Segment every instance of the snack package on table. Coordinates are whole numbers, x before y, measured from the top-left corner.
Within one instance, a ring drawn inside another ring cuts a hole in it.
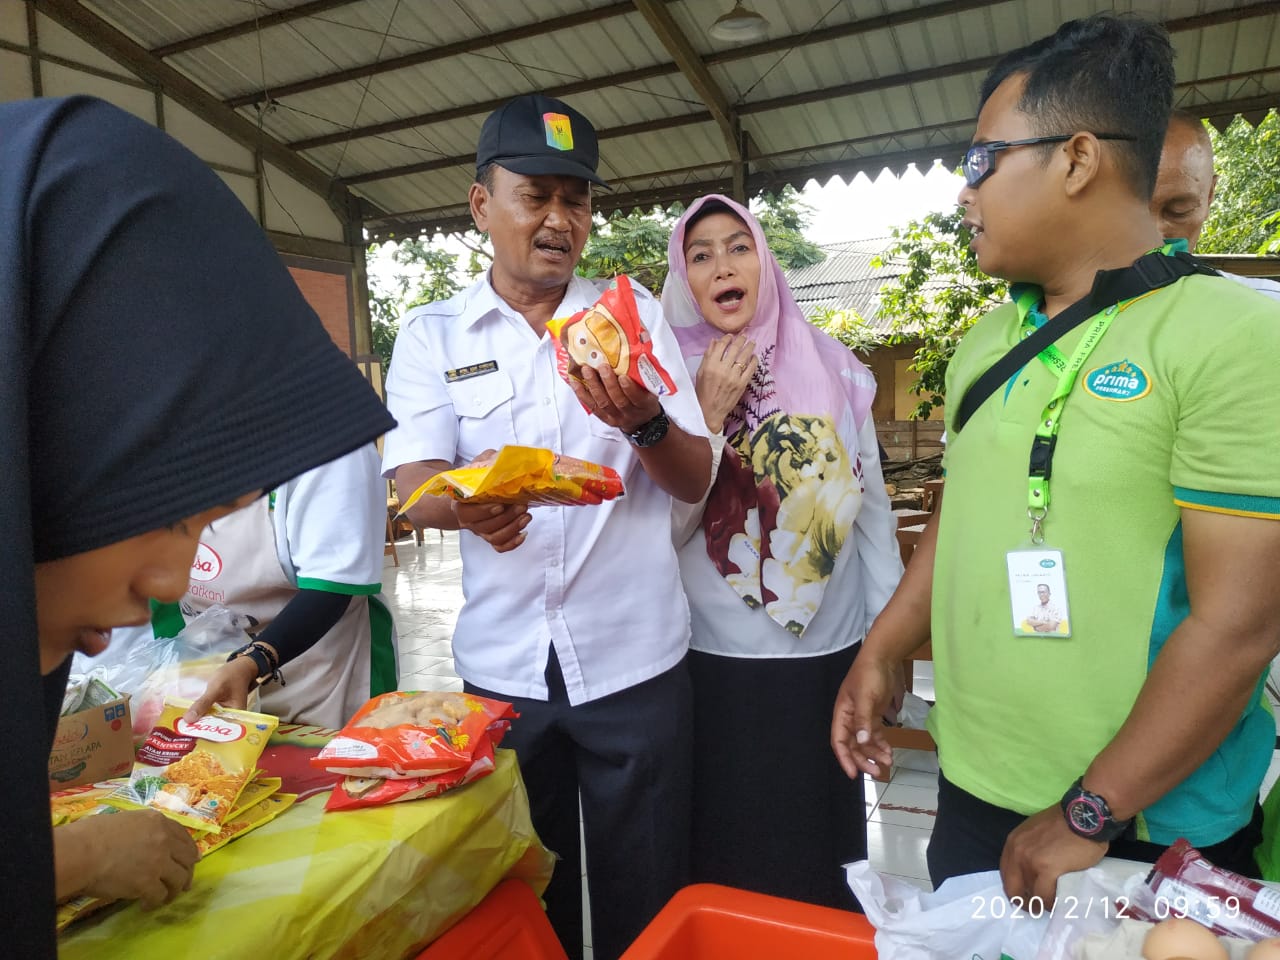
[[[187,827],[216,832],[237,807],[239,796],[256,771],[257,762],[278,722],[277,717],[215,706],[211,713],[192,724],[181,719],[191,704],[187,701],[167,699],[157,724],[140,747],[129,783],[108,799],[114,804],[157,808]]]
[[[52,822],[54,826],[74,822],[97,811],[105,802],[106,798],[120,789],[124,781],[108,781],[103,783],[79,786],[57,791],[50,794],[50,799]]]
[[[242,804],[228,819],[217,833],[193,833],[197,848],[202,857],[218,849],[241,836],[269,822],[291,807],[297,799],[295,795],[277,792],[248,805]]]
[[[580,379],[583,366],[599,369],[608,366],[619,378],[626,377],[658,397],[674,394],[677,388],[654,354],[651,336],[640,319],[631,280],[625,275],[618,275],[592,307],[565,318],[554,318],[547,323],[547,330],[555,344],[558,373],[569,383]]]
[[[282,783],[279,778],[261,778],[250,782],[242,793],[236,809],[216,833],[187,827],[202,858],[236,839],[269,822],[291,807],[297,799],[295,795],[278,792]],[[84,895],[70,899],[59,905],[56,916],[56,928],[59,933],[72,922],[97,912],[116,901]],[[90,815],[120,813],[120,808],[98,804],[86,810],[71,820]],[[83,794],[96,790],[117,789],[118,785],[113,784],[103,787],[77,788],[58,792],[63,795]],[[60,797],[56,793],[50,800],[55,803]]]
[[[1255,941],[1280,936],[1280,891],[1212,864],[1185,839],[1179,839],[1160,856],[1144,882],[1133,885],[1127,914],[1130,918],[1152,922],[1164,921],[1172,917],[1186,917],[1196,921],[1217,935]]]
[[[483,741],[496,744],[516,716],[511,704],[457,692],[419,692],[397,691],[378,696],[367,702],[311,762],[314,766],[349,776],[372,778],[414,779],[463,770],[471,765]]]
[[[495,769],[494,740],[490,737],[483,737],[471,764],[466,768],[426,777],[405,779],[347,776],[334,787],[325,806],[326,811],[354,809],[433,797],[485,777]],[[505,730],[498,732],[498,740]]]
[[[463,502],[481,504],[565,505],[594,505],[623,496],[624,488],[619,474],[612,468],[564,456],[547,449],[508,445],[502,447],[497,454],[479,457],[468,466],[438,473],[416,489],[401,508],[401,513],[408,511],[423,495],[444,496]]]

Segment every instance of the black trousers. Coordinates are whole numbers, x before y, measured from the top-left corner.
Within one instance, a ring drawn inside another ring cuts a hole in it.
[[[840,767],[829,744],[831,716],[836,694],[856,654],[857,646],[832,654],[807,658],[744,659],[691,651],[689,658],[694,690],[694,738],[695,748],[692,877],[695,882],[712,882],[836,908],[860,909],[846,882],[842,864],[867,858],[866,819],[862,778],[850,779]]]
[[[1003,848],[1008,835],[1025,820],[1024,816],[981,800],[956,786],[940,774],[936,820],[927,853],[930,878],[935,888],[952,876],[998,869]],[[1248,877],[1260,879],[1260,870],[1254,858],[1254,850],[1262,840],[1262,809],[1257,803],[1250,823],[1220,843],[1197,849],[1216,865]],[[1108,856],[1152,863],[1168,848],[1159,844],[1122,838],[1110,844]]]
[[[515,750],[530,800],[533,824],[543,843],[560,857],[545,897],[549,920],[571,960],[582,958],[584,942],[580,845],[584,839],[591,908],[591,943],[595,960],[616,960],[676,891],[688,882],[692,745],[691,689],[686,663],[626,690],[577,706],[570,706],[554,649],[546,667],[549,701],[514,698],[466,684],[468,692],[512,702],[519,715],[502,744]]]

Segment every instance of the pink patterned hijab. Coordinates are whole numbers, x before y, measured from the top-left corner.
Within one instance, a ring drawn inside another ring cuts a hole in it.
[[[756,313],[741,333],[756,343],[757,372],[725,424],[726,447],[701,521],[707,550],[718,571],[750,607],[762,607],[780,626],[800,636],[816,612],[836,559],[849,538],[862,498],[862,450],[845,448],[843,437],[856,435],[866,422],[875,393],[874,377],[850,350],[809,323],[800,310],[753,214],[726,196],[710,195],[696,200],[679,220],[668,243],[669,271],[660,302],[691,369],[721,332],[703,319],[689,284],[683,251],[687,224],[708,203],[720,204],[749,227],[761,264]]]
[[[663,288],[661,301],[667,321],[672,326],[687,361],[703,355],[710,342],[723,334],[704,320],[689,286],[684,255],[685,224],[708,202],[719,201],[750,228],[755,248],[762,259],[756,314],[742,333],[755,342],[759,359],[773,347],[770,366],[776,391],[776,407],[791,413],[826,413],[838,419],[841,411],[848,405],[859,430],[868,415],[875,392],[874,377],[849,349],[808,322],[795,301],[780,266],[770,250],[760,224],[747,209],[726,196],[712,194],[696,199],[676,224],[668,244],[669,272]],[[818,370],[826,370],[827,376],[818,375]]]

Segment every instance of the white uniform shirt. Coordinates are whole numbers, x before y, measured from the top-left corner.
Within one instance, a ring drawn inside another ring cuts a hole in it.
[[[1254,277],[1230,273],[1225,271],[1219,271],[1220,274],[1275,300],[1280,300],[1280,282],[1272,278]]]
[[[836,560],[816,613],[799,638],[774,621],[763,608],[750,608],[717,570],[707,551],[704,533],[700,525],[701,505],[674,504],[672,525],[682,575],[691,610],[692,650],[724,656],[750,658],[814,657],[832,653],[860,642],[895,590],[903,571],[896,536],[896,519],[883,480],[873,419],[869,413],[860,432],[849,414],[838,427],[850,459],[860,454],[863,471],[863,496],[852,530]]]
[[[594,700],[654,677],[678,663],[686,653],[689,635],[688,612],[668,528],[672,499],[647,476],[633,447],[621,432],[588,414],[557,371],[552,339],[536,335],[522,316],[498,296],[486,277],[453,298],[411,310],[401,325],[386,385],[389,408],[400,425],[385,438],[383,472],[389,478],[401,464],[431,459],[464,465],[485,449],[511,444],[539,447],[615,468],[625,484],[625,497],[596,506],[532,508],[525,543],[502,555],[467,530],[460,533],[465,601],[452,640],[456,669],[469,682],[507,695],[546,699],[544,672],[550,646],[554,644],[571,704]],[[652,336],[657,358],[673,377],[678,392],[662,399],[667,415],[689,433],[707,433],[678,345],[652,295],[635,287],[640,316]],[[594,283],[574,276],[555,315],[565,316],[594,304],[601,291]],[[459,380],[446,373],[493,362],[497,367]]]

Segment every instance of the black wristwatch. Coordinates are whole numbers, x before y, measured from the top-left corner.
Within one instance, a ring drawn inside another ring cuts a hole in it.
[[[1129,828],[1132,820],[1120,820],[1114,817],[1105,799],[1083,788],[1081,776],[1065,793],[1060,804],[1067,825],[1072,831],[1083,838],[1100,842],[1109,842],[1118,838]]]
[[[638,447],[645,448],[653,446],[660,442],[667,434],[670,423],[665,413],[660,407],[659,412],[651,419],[629,433],[627,435],[631,443]]]

